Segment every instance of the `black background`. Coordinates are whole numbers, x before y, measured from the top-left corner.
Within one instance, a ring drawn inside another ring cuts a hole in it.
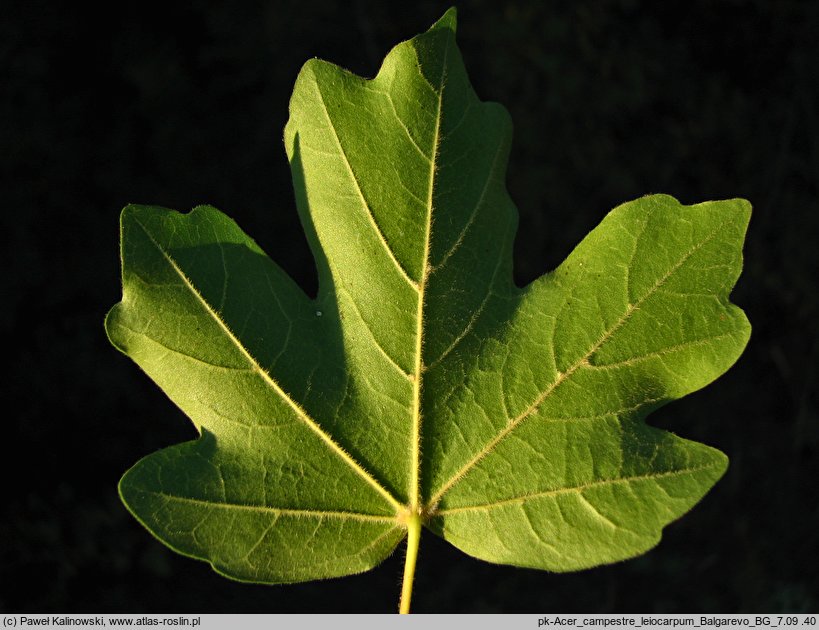
[[[314,267],[298,222],[281,136],[293,83],[302,62],[315,55],[371,77],[390,46],[428,28],[448,6],[439,3],[297,2],[145,4],[87,9],[74,3],[6,2],[0,18],[2,218],[3,333],[5,338],[0,535],[0,611],[208,612],[393,611],[398,598],[403,548],[371,573],[343,579],[280,587],[243,585],[218,577],[208,566],[166,551],[125,512],[115,492],[122,471],[148,452],[195,436],[190,424],[137,367],[108,344],[101,325],[105,313],[119,298],[118,213],[127,202],[153,203],[183,210],[208,202],[228,213],[306,289],[315,290]],[[639,559],[575,574],[558,575],[481,563],[428,534],[423,539],[414,603],[417,612],[698,612],[816,611],[819,606],[819,426],[817,393],[819,338],[819,2],[581,0],[576,2],[474,1],[460,3],[458,40],[480,98],[505,103],[516,126],[507,185],[522,214],[516,249],[516,279],[523,284],[558,264],[611,207],[649,192],[668,192],[685,203],[740,196],[754,203],[744,273],[732,297],[754,324],[753,338],[739,363],[715,384],[654,414],[652,423],[725,450],[733,462],[726,476],[690,514],[667,528],[658,548]]]

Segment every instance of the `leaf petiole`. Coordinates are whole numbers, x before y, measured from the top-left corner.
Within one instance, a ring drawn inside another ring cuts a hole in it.
[[[422,522],[420,514],[415,513],[408,516],[406,521],[407,529],[407,546],[399,613],[402,614],[409,614],[413,587],[414,576],[422,527]]]

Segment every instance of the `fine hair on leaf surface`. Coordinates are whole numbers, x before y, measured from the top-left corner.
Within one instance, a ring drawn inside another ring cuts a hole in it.
[[[469,82],[455,38],[456,15],[452,8],[426,32],[393,48],[371,81],[316,58],[305,63],[296,81],[284,136],[300,218],[318,267],[319,291],[311,300],[231,218],[206,205],[184,214],[154,206],[127,206],[121,216],[123,299],[109,312],[104,326],[112,343],[136,362],[193,421],[201,437],[145,456],[123,476],[119,490],[126,507],[159,540],[181,554],[207,561],[220,573],[236,580],[275,584],[343,576],[369,570],[409,539],[400,610],[409,611],[414,570],[423,528],[481,560],[558,572],[573,571],[634,557],[657,545],[663,528],[695,505],[727,469],[724,453],[646,424],[647,414],[714,381],[738,359],[751,333],[746,316],[728,298],[742,268],[742,247],[751,205],[739,199],[685,205],[666,195],[648,195],[613,209],[555,270],[520,288],[512,281],[512,249],[518,214],[504,186],[512,125],[504,107],[479,100]]]

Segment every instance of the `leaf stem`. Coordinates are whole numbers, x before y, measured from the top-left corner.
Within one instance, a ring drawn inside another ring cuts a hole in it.
[[[406,556],[399,612],[402,614],[409,614],[411,601],[414,577],[416,564],[419,548],[420,537],[422,528],[422,522],[420,514],[414,513],[407,518],[407,528],[408,532]]]

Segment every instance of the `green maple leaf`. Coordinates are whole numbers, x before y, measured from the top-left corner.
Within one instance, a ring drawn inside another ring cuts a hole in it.
[[[180,553],[205,560],[226,577],[255,582],[282,583],[353,574],[378,564],[409,536],[403,607],[407,608],[422,525],[469,554],[487,561],[566,572],[629,558],[654,547],[664,526],[690,509],[726,470],[727,458],[719,451],[646,425],[643,418],[664,404],[701,388],[731,367],[745,346],[751,329],[742,311],[727,301],[741,268],[741,245],[751,209],[742,199],[683,206],[669,196],[648,196],[613,209],[557,270],[520,289],[512,282],[511,251],[518,216],[503,184],[512,126],[502,106],[479,101],[469,84],[455,40],[454,9],[429,30],[391,50],[375,80],[365,80],[318,59],[307,62],[296,81],[285,137],[301,218],[318,265],[319,291],[315,300],[305,295],[230,218],[205,205],[185,215],[157,207],[129,206],[122,213],[123,300],[110,311],[105,326],[113,344],[134,359],[194,422],[201,437],[146,456],[124,475],[119,490],[128,509],[160,540]]]

